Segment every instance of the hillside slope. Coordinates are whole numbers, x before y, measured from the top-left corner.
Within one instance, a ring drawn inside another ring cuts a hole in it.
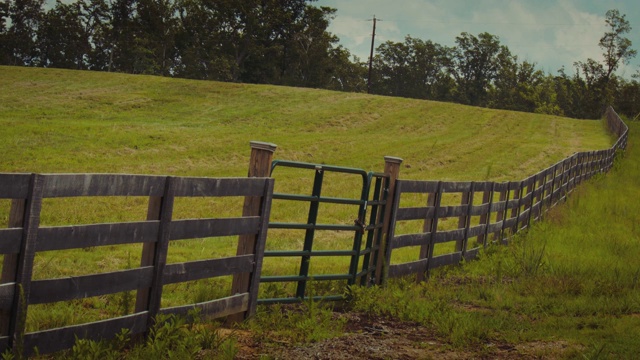
[[[521,179],[577,151],[604,148],[610,146],[610,139],[599,122],[574,120],[550,116],[468,107],[454,104],[296,88],[211,82],[96,72],[14,67],[0,67],[0,151],[3,155],[0,172],[110,172],[213,176],[245,176],[251,139],[278,144],[275,158],[329,164],[381,171],[385,154],[404,158],[402,178],[475,180],[488,179]]]

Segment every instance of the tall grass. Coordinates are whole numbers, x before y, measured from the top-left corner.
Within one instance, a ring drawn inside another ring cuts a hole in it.
[[[481,259],[458,267],[436,270],[427,283],[415,285],[403,280],[393,282],[385,289],[354,289],[353,309],[419,322],[432,328],[453,345],[470,348],[500,342],[515,344],[545,342],[552,345],[537,348],[536,356],[568,358],[634,358],[640,350],[640,340],[637,336],[640,320],[640,206],[637,200],[640,195],[640,146],[640,126],[632,122],[628,151],[617,162],[609,174],[596,177],[580,186],[567,202],[549,212],[545,220],[533,226],[527,233],[519,235],[509,246],[491,246],[482,254]],[[560,340],[563,346],[552,346]]]

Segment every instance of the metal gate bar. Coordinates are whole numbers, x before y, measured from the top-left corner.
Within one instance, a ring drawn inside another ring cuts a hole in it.
[[[367,285],[371,282],[370,278],[375,271],[375,266],[381,241],[382,216],[388,192],[388,176],[384,174],[369,172],[359,169],[289,161],[276,160],[272,162],[271,173],[278,167],[285,167],[314,170],[314,181],[311,195],[274,193],[273,200],[279,200],[309,202],[309,208],[306,223],[293,223],[273,222],[269,223],[269,229],[280,229],[305,230],[303,250],[287,250],[265,251],[265,257],[301,257],[298,275],[278,276],[261,276],[261,283],[286,282],[297,282],[295,297],[283,298],[259,299],[259,303],[280,303],[297,302],[309,298],[305,296],[308,280],[318,281],[347,280],[348,285],[356,284],[360,278],[360,285]],[[359,175],[362,179],[360,199],[348,198],[322,197],[322,187],[325,172]],[[353,225],[335,224],[317,224],[319,203],[351,205],[358,206],[358,211]],[[352,231],[354,233],[352,250],[313,250],[313,243],[316,230]],[[335,274],[309,275],[310,260],[314,257],[326,257],[329,256],[339,256],[350,257],[349,269],[347,274]],[[338,300],[343,299],[343,294],[324,296],[315,296],[311,298],[326,300]],[[362,270],[358,271],[359,259],[364,256]],[[370,189],[373,182],[374,190],[373,198],[369,201]],[[367,235],[364,249],[362,249],[363,235],[366,231]],[[371,210],[368,223],[366,223],[367,209]]]

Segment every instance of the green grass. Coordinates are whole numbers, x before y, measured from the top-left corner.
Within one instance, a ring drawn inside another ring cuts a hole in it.
[[[640,196],[640,149],[637,145],[640,138],[640,125],[632,123],[628,151],[608,175],[599,176],[580,186],[565,204],[553,209],[542,223],[535,224],[526,234],[518,235],[512,244],[505,247],[493,246],[483,253],[480,260],[455,267],[435,271],[428,283],[413,285],[404,280],[393,282],[385,289],[355,289],[354,309],[419,322],[430,327],[452,345],[462,348],[480,348],[492,343],[529,344],[541,342],[551,345],[538,348],[533,355],[545,358],[621,358],[628,359],[635,358],[640,350],[640,340],[637,336],[640,318],[640,204],[637,200]],[[562,343],[561,347],[552,345]]]
[[[222,177],[247,175],[250,140],[277,143],[276,159],[311,162],[382,171],[385,155],[404,158],[399,177],[407,179],[474,180],[519,180],[577,151],[607,148],[612,143],[600,122],[574,120],[550,116],[476,108],[444,103],[296,88],[195,81],[155,77],[48,69],[0,67],[0,172],[79,173],[124,173]],[[35,279],[77,275],[134,267],[140,263],[141,246],[127,245],[37,254],[34,272]],[[43,205],[42,224],[46,226],[143,220],[146,216],[147,198],[104,199],[74,199],[47,199]],[[27,328],[34,330],[110,317],[132,311],[127,293],[62,303],[29,307]],[[235,238],[213,242],[208,240],[177,242],[170,245],[168,262],[188,261],[213,256],[227,256],[235,252]],[[242,199],[211,202],[195,200],[179,204],[175,215],[180,218],[201,217],[213,213],[237,215]],[[313,173],[278,169],[275,174],[277,191],[310,194]],[[191,283],[164,293],[163,306],[171,306],[217,295],[205,290],[211,284]],[[352,196],[359,193],[361,181],[353,176],[332,176],[322,190],[328,196]],[[319,215],[322,222],[351,224],[356,216],[354,207],[328,207],[322,207]],[[267,245],[268,249],[301,247],[300,234],[272,231]],[[316,245],[320,248],[350,248],[351,234],[326,233]],[[281,206],[275,201],[272,219],[278,221],[304,220],[304,212],[294,206]],[[296,271],[298,260],[265,262],[264,274],[289,274]],[[315,272],[326,273],[345,266],[342,260],[328,257],[312,264]],[[0,200],[0,224],[7,224],[10,201]],[[292,289],[271,288],[272,293],[287,293]],[[227,283],[214,285],[223,293]]]

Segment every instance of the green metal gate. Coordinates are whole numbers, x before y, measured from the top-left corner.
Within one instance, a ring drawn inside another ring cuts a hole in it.
[[[296,266],[297,273],[284,274],[269,272],[269,266],[263,266],[263,275],[260,280],[262,297],[257,302],[262,303],[290,303],[309,299],[320,300],[343,300],[346,285],[369,285],[375,281],[376,269],[382,236],[382,226],[384,210],[388,193],[389,176],[381,173],[367,172],[361,169],[288,161],[274,160],[271,167],[271,176],[276,178],[277,191],[279,170],[285,168],[304,175],[298,182],[304,182],[305,177],[313,177],[310,193],[290,193],[274,192],[272,208],[272,220],[269,224],[269,236],[267,240],[264,263],[292,261],[300,265]],[[352,197],[332,197],[323,195],[323,184],[327,181],[327,177],[334,177],[340,181],[357,178],[353,186],[360,190],[359,194]],[[318,235],[324,232],[332,232],[348,235],[351,242],[348,249],[341,248],[317,250],[314,246],[322,245]],[[274,221],[274,215],[281,209],[293,206],[295,202],[300,209],[301,204],[306,205],[306,221],[292,222]],[[277,228],[280,235],[289,232],[305,232],[301,248],[273,249],[271,245],[282,241],[277,235],[271,236]],[[346,211],[348,218],[330,223],[319,223],[321,210],[332,212],[332,207],[345,206],[354,210]],[[339,259],[348,262],[348,268],[340,271],[340,266],[330,267],[330,273],[314,273],[311,269],[311,264],[321,264],[329,259]],[[316,286],[310,290],[308,285],[312,281]]]

